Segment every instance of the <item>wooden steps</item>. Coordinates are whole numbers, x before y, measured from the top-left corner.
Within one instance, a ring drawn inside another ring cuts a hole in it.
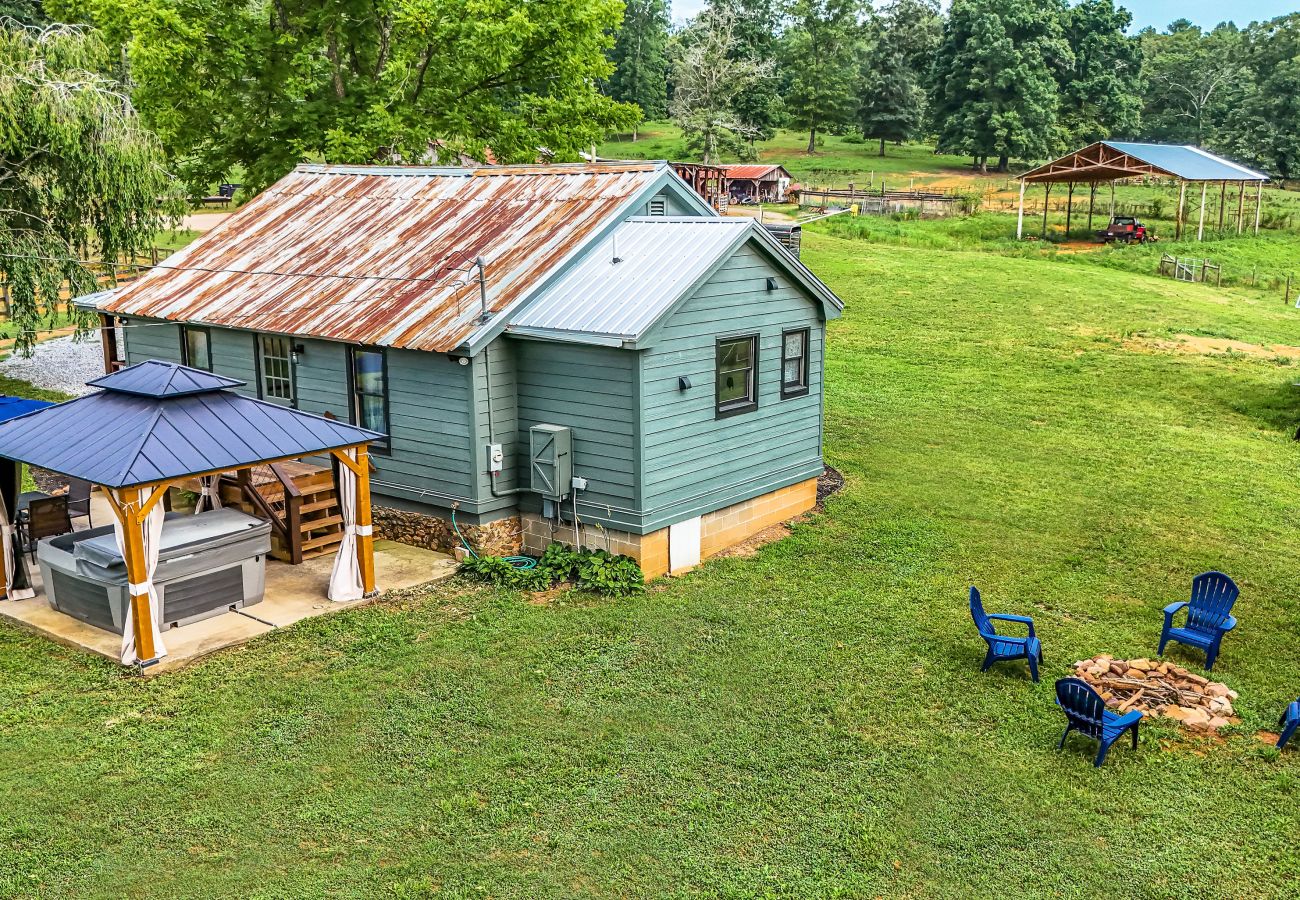
[[[289,562],[301,561],[335,552],[343,537],[342,516],[332,469],[299,462],[290,462],[269,466],[260,466],[253,469],[250,482],[280,526],[272,531],[272,557]],[[245,486],[228,476],[221,481],[222,503],[266,519],[266,509],[262,509],[245,495]],[[292,486],[287,490],[283,477]],[[281,531],[289,533],[287,540]]]

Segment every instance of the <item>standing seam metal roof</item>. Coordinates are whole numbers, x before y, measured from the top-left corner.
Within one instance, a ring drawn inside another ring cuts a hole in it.
[[[510,322],[509,330],[540,329],[603,335],[633,341],[656,322],[688,288],[752,230],[752,220],[745,218],[699,218],[685,219],[645,218],[621,223],[608,239],[595,246]]]
[[[182,380],[201,378],[209,374],[171,363],[147,362],[98,380],[106,389],[0,423],[0,455],[109,487],[124,487],[176,479],[200,473],[241,468],[267,460],[300,457],[383,438],[372,431],[248,397],[220,388],[176,393],[163,386],[164,393],[152,396],[139,392],[144,379],[162,382],[161,372],[138,370],[168,368]],[[114,378],[124,390],[114,389]]]
[[[481,309],[477,276],[470,264],[478,255],[484,257],[489,311],[498,312],[525,295],[669,168],[663,162],[577,166],[464,168],[300,166],[200,239],[99,303],[105,312],[442,352],[454,349],[478,327]]]
[[[1169,172],[1179,178],[1189,181],[1267,181],[1269,176],[1244,167],[1194,146],[1188,145],[1166,145],[1146,143],[1104,141],[1107,146]]]

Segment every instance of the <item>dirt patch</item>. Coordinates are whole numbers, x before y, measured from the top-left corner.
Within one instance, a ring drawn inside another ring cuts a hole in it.
[[[1085,241],[1072,241],[1060,243],[1056,245],[1056,251],[1061,254],[1072,254],[1097,252],[1105,249],[1105,244],[1097,242]]]
[[[1300,360],[1300,347],[1288,345],[1274,345],[1254,344],[1227,338],[1178,334],[1167,340],[1136,336],[1124,342],[1124,348],[1141,352],[1169,352],[1204,355],[1238,354],[1260,359],[1274,359],[1278,357]]]

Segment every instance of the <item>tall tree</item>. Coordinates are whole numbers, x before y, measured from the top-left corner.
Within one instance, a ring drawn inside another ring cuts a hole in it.
[[[62,282],[69,281],[75,294],[93,292],[97,283],[89,263],[140,253],[152,244],[153,236],[164,223],[159,199],[168,195],[170,182],[159,143],[140,123],[121,86],[104,75],[111,57],[95,31],[75,26],[23,27],[12,21],[0,25],[0,175],[0,273],[7,283],[12,321],[17,327],[16,345],[23,354],[30,351],[37,329],[52,318]]]
[[[1242,79],[1238,101],[1233,103],[1226,116],[1226,123],[1213,143],[1222,149],[1278,175],[1285,180],[1300,177],[1300,12],[1262,23],[1252,24],[1243,34],[1243,58],[1251,77]]]
[[[789,84],[785,100],[793,123],[809,132],[808,153],[816,153],[817,132],[850,122],[856,109],[856,72],[863,10],[858,0],[791,0],[786,9],[788,24],[782,40],[782,61]]]
[[[754,129],[741,118],[735,108],[735,100],[746,88],[771,75],[771,64],[737,57],[734,46],[736,41],[736,13],[728,7],[706,7],[678,37],[674,47],[674,95],[670,109],[673,120],[681,127],[691,151],[699,154],[704,163],[718,162],[721,152],[737,149],[740,144],[752,137]]]
[[[922,0],[894,0],[872,27],[871,47],[864,56],[859,121],[864,137],[879,139],[879,155],[885,156],[887,141],[909,141],[919,130],[925,117],[926,95],[921,80],[925,71],[918,68],[921,61],[920,46],[929,38],[938,39],[940,27],[936,4]],[[928,30],[924,26],[930,15],[935,28]]]
[[[669,10],[667,0],[627,0],[622,26],[610,54],[614,70],[609,80],[609,93],[616,100],[637,105],[647,119],[661,118],[666,112],[668,59],[666,51],[669,37]]]
[[[639,111],[600,94],[597,86],[612,74],[606,55],[623,9],[620,0],[531,0],[478,0],[469,14],[463,0],[279,0],[269,3],[240,0],[56,0],[70,16],[102,25],[108,38],[127,48],[135,99],[196,191],[242,166],[245,181],[255,188],[270,183],[305,158],[352,163],[424,159],[433,140],[442,140],[450,150],[481,157],[489,146],[501,161],[533,161],[543,147],[560,159],[571,158],[610,131],[631,126]]]
[[[1060,81],[1060,124],[1069,145],[1088,144],[1114,135],[1135,136],[1140,119],[1142,86],[1140,41],[1125,34],[1133,19],[1127,9],[1115,6],[1113,0],[1084,0],[1066,11],[1064,21],[1065,36],[1073,53],[1073,62]]]
[[[1064,0],[953,0],[935,65],[932,98],[933,115],[939,130],[938,150],[971,154],[980,170],[986,170],[989,156],[997,157],[999,171],[1005,171],[1010,157],[1042,158],[1059,149],[1062,143],[1058,130],[1058,77],[1073,65],[1073,55],[1062,31]]]
[[[9,18],[22,25],[44,25],[49,23],[49,19],[44,10],[42,0],[0,0],[0,20]]]
[[[779,81],[772,63],[777,54],[777,36],[781,23],[780,0],[711,0],[711,5],[729,8],[735,15],[734,40],[731,58],[761,65],[768,76],[757,79],[737,93],[732,105],[739,119],[746,124],[748,131],[748,157],[756,156],[755,141],[770,139],[784,122],[786,114]]]
[[[1162,141],[1203,145],[1210,141],[1223,122],[1249,73],[1243,62],[1242,35],[1233,25],[1222,25],[1207,33],[1185,20],[1177,20],[1162,34],[1149,29],[1142,33],[1142,48],[1147,89],[1143,115],[1145,136]]]

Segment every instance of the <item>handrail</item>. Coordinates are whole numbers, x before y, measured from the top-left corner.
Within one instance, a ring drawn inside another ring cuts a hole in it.
[[[292,478],[279,463],[270,463],[269,468],[282,485],[284,492],[284,504],[285,526],[289,536],[285,539],[289,552],[291,564],[297,565],[303,561],[301,508],[303,501],[302,492]]]
[[[287,530],[286,523],[282,522],[265,498],[251,481],[251,469],[240,469],[236,474],[236,482],[246,500],[266,518],[270,521],[273,529],[288,545],[292,546],[293,542]]]

